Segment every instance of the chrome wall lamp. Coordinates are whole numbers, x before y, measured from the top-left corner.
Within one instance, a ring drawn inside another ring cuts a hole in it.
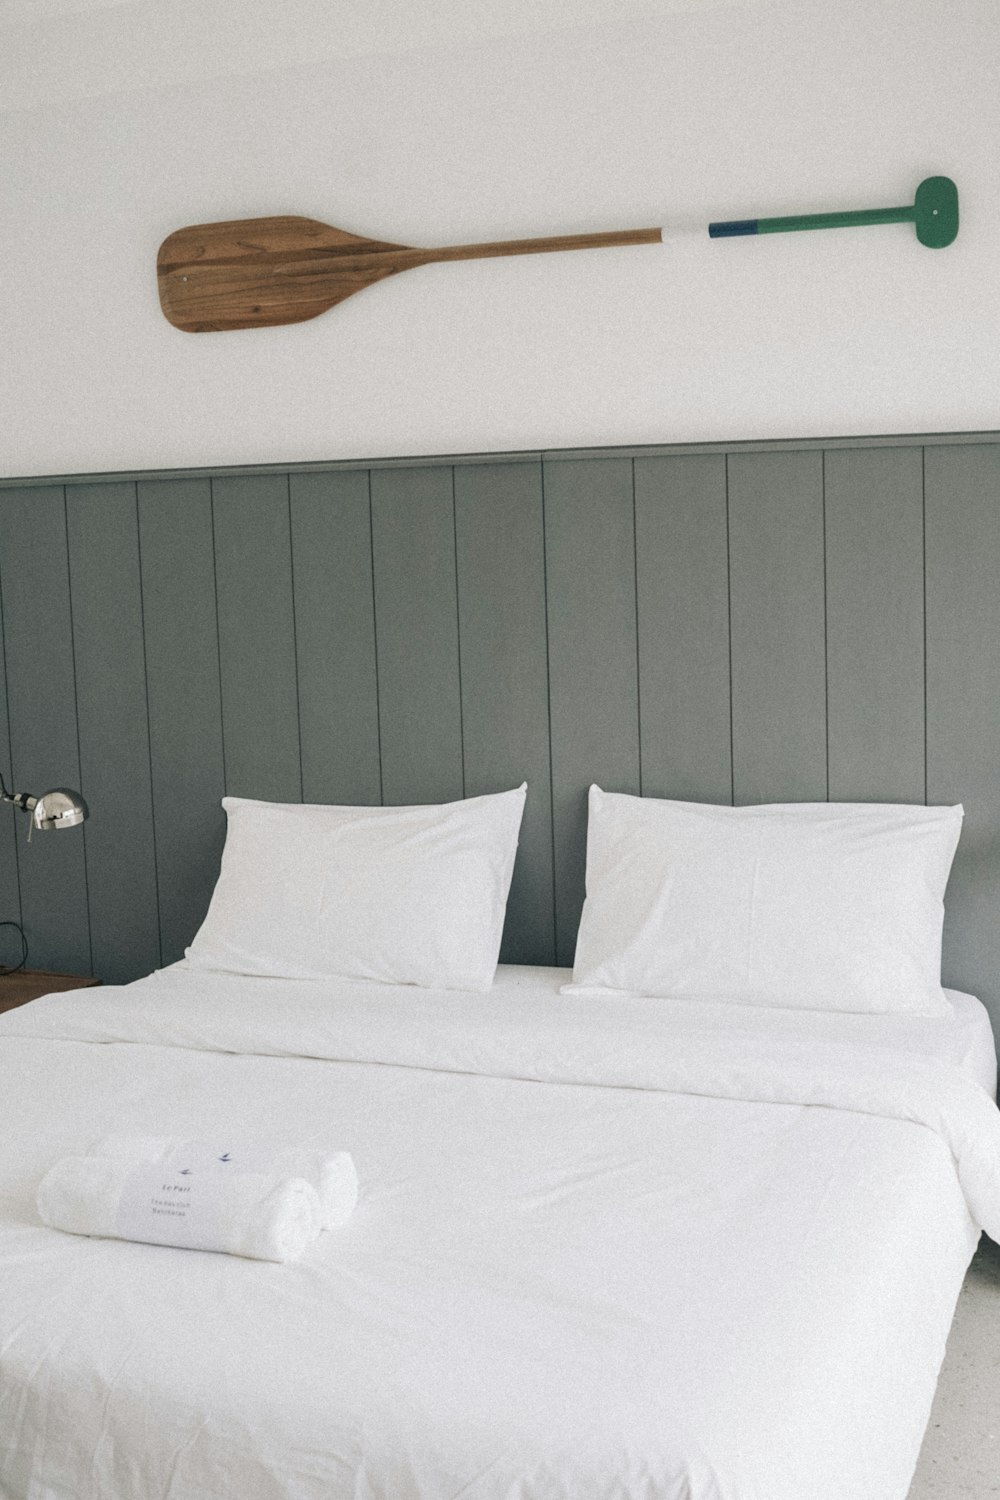
[[[9,791],[0,774],[0,803],[9,803],[29,814],[28,841],[34,828],[44,831],[74,827],[83,822],[89,813],[86,801],[80,793],[68,788],[55,788],[37,797],[29,793]],[[24,968],[28,957],[28,944],[21,923],[14,921],[0,921],[0,927],[14,927],[20,935],[21,953],[19,962],[11,967],[0,966],[0,975],[13,974]]]
[[[42,831],[70,828],[83,822],[88,816],[89,811],[85,800],[79,792],[61,787],[52,789],[37,797],[23,792],[10,792],[0,776],[0,801],[10,803],[31,815],[28,833],[29,842],[33,827]]]

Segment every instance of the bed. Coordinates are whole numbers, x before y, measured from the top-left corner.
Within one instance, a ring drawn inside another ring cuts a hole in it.
[[[720,809],[589,791],[586,896],[572,971],[496,964],[526,787],[451,804],[402,808],[327,808],[226,799],[228,835],[212,904],[183,961],[130,985],[47,996],[0,1019],[0,1089],[6,1121],[0,1163],[0,1492],[5,1500],[849,1500],[906,1500],[959,1288],[982,1229],[1000,1237],[1000,1127],[992,1030],[978,1000],[940,988],[942,898],[961,824],[962,808],[805,804]],[[351,1153],[362,1187],[355,1213],[292,1260],[159,1245],[120,1220],[53,1223],[38,1183],[108,1135],[230,1146]]]
[[[6,1116],[0,1179],[0,1493],[8,1500],[361,1500],[625,1497],[635,1500],[905,1500],[959,1288],[980,1235],[966,1196],[995,1189],[958,1158],[988,1126],[997,1069],[988,1017],[977,1000],[950,991],[944,1016],[859,1015],[562,993],[569,971],[502,966],[489,993],[204,973],[185,961],[129,986],[50,996],[0,1018],[0,1091]],[[49,1161],[91,1137],[118,1129],[222,1140],[232,1135],[335,1144],[354,1153],[363,1189],[354,1217],[291,1265],[64,1234],[40,1226],[33,1193]]]

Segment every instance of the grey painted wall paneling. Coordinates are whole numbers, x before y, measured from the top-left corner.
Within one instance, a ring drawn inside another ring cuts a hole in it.
[[[15,809],[7,803],[0,806],[0,921],[21,921],[21,908],[17,866],[18,856],[17,836],[20,831],[15,822]],[[15,566],[16,562],[3,544],[4,530],[4,497],[0,493],[0,771],[6,784],[12,791],[10,769],[11,755],[3,624],[3,567]],[[20,941],[16,932],[9,928],[0,928],[0,967],[17,964],[21,957]]]
[[[635,466],[636,548],[642,789],[644,795],[729,804],[732,800],[728,554],[725,457],[713,456],[637,459]]]
[[[541,465],[462,466],[455,470],[457,550],[465,784],[467,796],[506,789],[529,782],[517,862],[509,899],[502,960],[547,964],[555,963],[551,785],[549,746],[544,537]]]
[[[81,787],[92,815],[87,825],[87,885],[94,970],[105,982],[127,982],[138,964],[147,971],[159,966],[160,957],[137,513],[135,485],[129,483],[71,487],[67,494],[67,523],[79,734]]]
[[[454,800],[463,797],[462,734],[456,576],[453,472],[450,467],[390,470],[372,472],[372,522],[383,798],[390,805]]]
[[[381,757],[386,802],[443,800],[528,780],[531,789],[503,956],[519,962],[551,959],[571,963],[583,890],[587,783],[656,794],[727,801],[730,648],[735,800],[874,798],[920,800],[924,755],[922,638],[926,632],[926,798],[966,803],[966,825],[948,897],[944,977],[985,998],[999,1027],[1000,822],[1000,445],[927,440],[925,621],[919,440],[836,442],[822,444],[634,456],[620,452],[390,464],[368,471],[344,467],[140,481],[137,519],[123,478],[0,486],[0,754],[19,788],[77,783],[96,805],[85,830],[25,840],[26,820],[0,808],[0,918],[21,906],[35,964],[89,972],[92,946],[105,977],[133,977],[155,963],[156,891],[164,962],[178,957],[202,919],[219,869],[226,748],[231,792],[288,800],[309,798],[378,801]],[[96,810],[120,784],[133,820],[111,852],[112,823]]]
[[[584,894],[587,788],[594,781],[608,790],[638,794],[640,784],[633,484],[631,460],[593,459],[545,464],[544,469],[556,901],[557,962],[571,965]]]
[[[377,682],[371,546],[371,523],[368,474],[363,471],[322,474],[297,474],[290,477],[293,570],[303,788],[305,802],[376,804],[381,802]]]
[[[734,798],[737,804],[777,801],[824,800],[827,794],[826,749],[822,455],[818,452],[735,455],[728,459],[732,665]]]
[[[961,840],[946,898],[944,981],[979,996],[991,1009],[996,1032],[1000,1037],[1000,958],[997,936],[1000,919],[1000,560],[1000,445],[928,449],[925,460],[927,577],[927,796],[930,804],[964,803],[966,812]]]
[[[921,803],[925,800],[924,709],[923,499],[922,453],[918,448],[836,450],[825,455],[829,797],[835,801],[905,801]]]
[[[218,873],[226,825],[220,802],[225,790],[211,495],[209,479],[146,481],[137,486],[158,895],[163,963],[179,960],[204,917]]]
[[[268,475],[221,479],[212,485],[226,783],[227,794],[283,802],[302,801],[302,774],[298,719],[296,656],[288,486],[288,476]]]
[[[3,574],[8,700],[11,719],[12,775],[16,790],[38,793],[59,785],[81,787],[64,491],[54,487],[7,491],[2,499]],[[19,873],[23,922],[30,947],[29,966],[86,974],[92,972],[86,881],[86,826],[59,833],[34,834],[30,846],[25,841],[27,820],[19,815]]]

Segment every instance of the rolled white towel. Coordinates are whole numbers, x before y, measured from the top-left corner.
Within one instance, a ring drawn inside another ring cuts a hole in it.
[[[75,1156],[58,1160],[39,1184],[36,1200],[41,1220],[50,1227],[76,1234],[126,1239],[217,1251],[262,1260],[284,1262],[296,1259],[320,1232],[320,1211],[317,1190],[304,1179],[243,1172],[237,1174],[206,1168],[183,1173],[149,1160],[137,1163],[96,1156]]]
[[[94,1155],[136,1165],[149,1162],[201,1165],[218,1163],[231,1171],[288,1175],[304,1178],[314,1186],[319,1197],[322,1229],[340,1228],[351,1217],[358,1200],[358,1175],[352,1156],[348,1151],[324,1151],[306,1146],[271,1147],[236,1143],[228,1146],[199,1141],[184,1141],[175,1137],[111,1133],[101,1138],[91,1149]]]

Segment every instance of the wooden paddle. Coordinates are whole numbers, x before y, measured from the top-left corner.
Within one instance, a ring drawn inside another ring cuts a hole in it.
[[[651,228],[423,249],[365,238],[308,217],[284,216],[194,225],[173,232],[161,245],[156,262],[161,309],[172,324],[188,333],[292,324],[311,319],[364,288],[397,272],[436,262],[661,242],[661,228]],[[707,228],[711,238],[911,221],[922,244],[937,249],[952,243],[958,232],[958,202],[956,185],[946,177],[932,177],[919,184],[912,206],[713,223]]]
[[[434,262],[661,242],[661,228],[654,228],[421,249],[362,237],[310,218],[283,216],[189,226],[173,232],[161,245],[157,260],[159,296],[164,315],[175,327],[190,332],[232,330],[289,324],[313,318],[360,290],[395,273]]]

